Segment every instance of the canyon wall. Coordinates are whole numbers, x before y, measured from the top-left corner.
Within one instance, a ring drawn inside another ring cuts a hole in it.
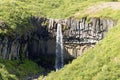
[[[34,59],[42,54],[51,55],[55,55],[55,51],[56,45],[55,41],[57,25],[58,23],[62,24],[62,28],[64,45],[64,57],[67,59],[72,57],[75,58],[78,56],[80,56],[87,48],[94,47],[95,44],[106,36],[106,34],[110,28],[111,29],[115,25],[117,21],[111,19],[105,18],[104,19],[100,18],[91,18],[87,19],[87,17],[83,17],[82,19],[76,19],[73,17],[67,19],[63,19],[59,20],[60,19],[55,19],[39,17],[34,17],[32,18],[31,19],[31,23],[33,24],[34,28],[32,31],[29,31],[25,33],[22,35],[16,35],[18,34],[10,35],[0,34],[0,58],[3,59],[9,59],[9,60],[13,59],[17,59],[22,60],[22,58],[26,57],[30,59]],[[2,29],[7,28],[7,27],[4,22],[1,21],[0,24],[0,28]]]
[[[70,18],[61,20],[55,19],[49,19],[48,31],[53,34],[54,34],[55,37],[56,33],[57,23],[61,23],[62,25],[63,33],[64,49],[64,56],[67,58],[73,57],[75,58],[81,55],[85,50],[89,48],[93,48],[96,43],[97,43],[104,38],[109,30],[116,25],[117,21],[107,18],[90,18],[84,17],[81,19],[76,19],[73,17]]]

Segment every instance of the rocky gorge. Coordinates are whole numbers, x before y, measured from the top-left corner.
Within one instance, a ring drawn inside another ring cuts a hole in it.
[[[39,65],[41,65],[46,68],[48,68],[52,67],[53,70],[54,66],[55,56],[56,42],[55,44],[56,38],[56,33],[57,25],[58,23],[62,25],[63,38],[64,46],[64,59],[69,61],[70,60],[76,58],[81,55],[87,49],[94,46],[97,43],[105,37],[108,31],[109,30],[118,23],[116,22],[118,21],[107,18],[96,18],[98,17],[90,18],[84,17],[80,19],[75,19],[77,18],[72,17],[65,19],[57,19],[47,18],[35,16],[30,19],[31,22],[34,27],[34,29],[25,33],[22,35],[18,35],[15,33],[11,35],[11,34],[8,35],[0,33],[0,58],[3,59],[13,60],[16,59],[21,61],[25,58],[36,61]],[[0,26],[1,30],[8,29],[7,25],[5,23],[1,21],[0,24]],[[49,63],[50,65],[46,64]],[[44,58],[41,57],[45,56],[44,57]]]

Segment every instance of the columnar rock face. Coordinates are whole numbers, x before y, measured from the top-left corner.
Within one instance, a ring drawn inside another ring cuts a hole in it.
[[[66,58],[72,57],[76,57],[81,55],[85,50],[91,47],[94,47],[95,44],[106,36],[106,34],[110,28],[111,30],[111,28],[116,25],[116,21],[110,19],[104,18],[105,19],[99,18],[91,18],[87,19],[87,17],[83,17],[82,19],[76,19],[73,17],[70,18],[62,20],[49,19],[49,28],[47,28],[52,30],[50,31],[54,34],[53,35],[57,34],[55,33],[56,31],[56,25],[57,23],[61,23],[62,24],[63,34],[64,45],[65,51],[64,50],[65,54],[64,52]]]
[[[116,23],[112,20],[108,19],[94,18],[90,18],[89,20],[85,17],[81,19],[80,20],[72,18],[71,18],[64,20],[58,20],[54,21],[56,20],[52,21],[54,20],[52,19],[51,18],[49,22],[51,22],[50,25],[51,25],[50,30],[52,26],[55,30],[56,26],[57,25],[55,24],[60,23],[63,25],[64,38],[64,42],[68,43],[67,42],[71,43],[69,42],[74,43],[74,42],[77,43],[95,43],[100,40],[104,38],[109,29],[111,29],[115,24]]]
[[[18,59],[22,60],[22,58],[27,57],[31,59],[35,59],[34,58],[39,56],[42,54],[47,54],[45,55],[51,54],[55,54],[55,41],[57,25],[58,23],[62,24],[63,35],[64,45],[64,53],[66,58],[72,57],[76,57],[81,55],[84,51],[86,49],[94,45],[95,43],[104,38],[109,29],[111,29],[116,23],[116,22],[110,19],[94,18],[90,18],[88,21],[87,17],[85,17],[81,19],[76,19],[73,17],[66,19],[63,20],[46,18],[36,17],[31,18],[32,25],[35,26],[34,30],[30,32],[26,32],[25,34],[20,36],[15,34],[14,36],[0,34],[0,58],[12,60],[10,59]],[[4,22],[0,22],[0,28],[6,28]]]

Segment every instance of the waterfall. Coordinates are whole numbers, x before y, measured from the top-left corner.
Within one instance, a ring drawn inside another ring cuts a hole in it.
[[[64,64],[63,57],[63,38],[62,31],[61,26],[62,28],[61,24],[59,24],[57,25],[57,29],[56,42],[56,55],[55,68],[57,72],[60,68],[62,68]]]

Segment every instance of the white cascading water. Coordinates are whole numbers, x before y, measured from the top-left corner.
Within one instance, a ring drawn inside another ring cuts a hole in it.
[[[63,41],[62,28],[61,24],[57,24],[57,29],[56,42],[56,56],[55,67],[56,71],[57,71],[64,66],[63,53]]]

